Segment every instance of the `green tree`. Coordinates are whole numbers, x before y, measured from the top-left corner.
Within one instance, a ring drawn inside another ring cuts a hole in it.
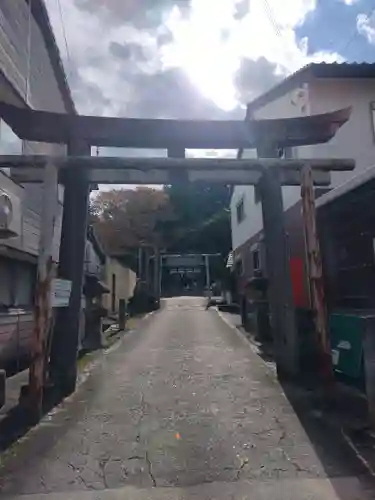
[[[207,253],[221,253],[226,255],[230,251],[231,243],[230,216],[229,207],[231,193],[228,186],[215,184],[199,183],[185,185],[177,184],[165,187],[164,191],[168,194],[171,204],[176,215],[176,221],[172,221],[169,225],[174,226],[174,237],[170,241],[170,249],[174,251],[185,251]]]
[[[164,191],[145,187],[139,187],[135,189],[121,189],[99,192],[92,200],[90,206],[90,215],[100,238],[109,254],[119,254],[130,248],[135,248],[141,245],[163,248],[167,243],[162,228],[162,223],[172,220],[174,216],[168,195]]]

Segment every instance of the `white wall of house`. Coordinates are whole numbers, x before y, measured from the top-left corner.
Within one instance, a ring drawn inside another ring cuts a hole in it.
[[[232,248],[236,249],[244,243],[252,236],[261,230],[263,226],[261,204],[255,202],[255,191],[254,186],[236,186],[232,195],[231,206]],[[269,103],[255,112],[253,116],[256,119],[264,119],[289,118],[305,116],[310,112],[309,96],[307,87],[297,88],[277,99]],[[293,205],[298,199],[300,191],[298,187],[283,187],[283,194],[284,208],[286,209]],[[238,223],[237,218],[237,205],[244,199],[244,208],[245,216],[242,222]],[[248,150],[244,151],[243,158],[256,158],[256,149]]]
[[[106,308],[110,311],[117,313],[119,306],[119,300],[124,298],[127,302],[133,295],[137,278],[136,273],[129,268],[121,264],[117,259],[108,257],[107,256],[105,268],[105,282],[110,289],[110,293],[104,294],[102,299],[103,305]]]
[[[338,172],[332,173],[332,186],[336,187],[363,170],[375,164],[375,134],[371,111],[371,103],[375,101],[375,80],[367,79],[316,79],[309,83],[306,90],[306,98],[307,104],[305,108],[293,105],[298,88],[276,100],[269,103],[254,114],[254,118],[277,118],[298,116],[323,113],[351,106],[352,112],[350,120],[338,131],[336,135],[329,143],[313,146],[306,146],[293,149],[293,156],[300,158],[337,158],[342,157],[356,159],[356,169],[352,172]],[[235,187],[231,203],[232,225],[232,242],[234,250],[263,228],[261,204],[255,204],[254,197],[254,187]],[[298,201],[300,194],[300,187],[283,187],[284,210],[288,208]],[[246,217],[239,225],[236,219],[236,205],[244,195]]]
[[[331,158],[340,157],[354,158],[357,166],[353,172],[338,172],[332,174],[332,185],[336,187],[365,169],[375,165],[375,136],[371,114],[371,102],[375,102],[375,80],[369,79],[322,79],[311,82],[309,86],[309,91],[311,102],[311,110],[312,114],[327,112],[350,106],[352,107],[352,113],[349,121],[339,130],[334,138],[329,143],[316,146],[312,149],[317,157]]]

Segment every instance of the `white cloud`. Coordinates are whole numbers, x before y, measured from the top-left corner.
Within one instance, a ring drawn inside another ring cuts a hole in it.
[[[184,71],[200,93],[224,110],[231,110],[237,106],[238,93],[235,84],[235,77],[243,59],[268,61],[276,74],[284,76],[310,62],[340,60],[340,56],[332,52],[308,53],[308,39],[298,40],[294,31],[316,7],[316,0],[219,0],[190,0],[181,0],[173,5],[172,0],[150,3],[145,0],[140,1],[139,11],[144,2],[150,13],[149,4],[154,5],[162,22],[158,21],[149,29],[139,29],[140,20],[138,14],[136,22],[121,23],[119,16],[130,12],[121,1],[105,5],[97,0],[71,0],[63,2],[64,21],[70,53],[71,84],[81,112],[92,114],[92,108],[97,112],[97,101],[101,101],[102,114],[116,114],[121,110],[126,110],[137,89],[133,79],[134,75],[152,76],[172,68],[179,68]],[[133,44],[141,47],[145,58],[130,61],[114,57],[111,50],[115,43],[118,48]],[[65,44],[56,0],[46,0],[47,5],[62,53],[65,54]],[[170,43],[159,46],[157,37],[168,34],[172,36]],[[84,93],[85,85],[91,86],[91,94]],[[251,96],[251,82],[250,80],[247,95]],[[113,9],[111,19],[109,6]],[[166,9],[160,13],[162,5]],[[241,7],[241,16],[237,15]]]
[[[343,60],[338,53],[326,51],[309,54],[307,38],[298,41],[296,30],[316,8],[317,0],[190,0],[139,0],[132,2],[113,0],[104,3],[100,0],[64,0],[62,4],[65,28],[70,56],[68,61],[57,0],[45,0],[65,64],[75,100],[80,113],[126,116],[192,118],[209,118],[244,117],[240,102],[249,101],[287,75],[310,62],[329,62]]]
[[[176,6],[167,21],[176,41],[171,45],[164,48],[163,58],[166,65],[175,65],[183,67],[200,90],[222,108],[231,110],[236,104],[236,91],[234,87],[234,76],[240,65],[241,58],[247,58],[254,61],[265,59],[276,66],[276,72],[284,76],[311,62],[322,61],[329,62],[342,60],[337,53],[323,51],[313,54],[308,54],[308,40],[297,41],[295,30],[316,7],[316,0],[267,0],[253,0],[248,3],[248,13],[239,22],[234,18],[235,0],[207,0],[203,2],[199,0],[192,0],[190,16],[182,15]],[[224,30],[226,34],[224,40],[222,34]]]
[[[375,44],[375,16],[373,15],[369,16],[365,14],[359,14],[357,17],[357,24],[356,22],[358,32],[365,37],[370,44]]]
[[[361,0],[338,0],[340,1],[345,4],[345,5],[350,6],[354,5],[360,1]]]

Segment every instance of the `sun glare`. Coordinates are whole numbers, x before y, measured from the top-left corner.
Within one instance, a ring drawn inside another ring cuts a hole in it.
[[[168,66],[178,66],[185,70],[191,80],[205,97],[209,98],[224,110],[232,110],[237,104],[235,88],[233,81],[234,75],[239,65],[239,55],[231,41],[231,32],[235,25],[234,13],[235,3],[231,0],[207,0],[203,2],[199,0],[192,0],[191,10],[188,17],[184,17],[176,6],[166,23],[174,35],[174,43],[167,47],[163,55],[164,63]]]

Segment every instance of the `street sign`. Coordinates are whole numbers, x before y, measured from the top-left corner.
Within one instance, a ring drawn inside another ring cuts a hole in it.
[[[72,285],[72,281],[63,279],[57,279],[52,279],[51,288],[51,306],[54,308],[68,307]]]

